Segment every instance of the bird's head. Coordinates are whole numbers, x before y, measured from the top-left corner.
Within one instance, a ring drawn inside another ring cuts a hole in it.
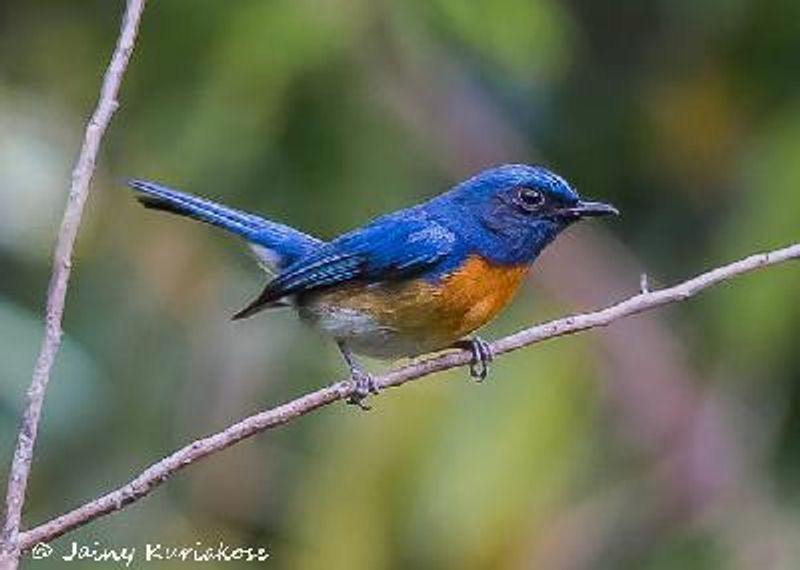
[[[467,237],[483,250],[483,254],[500,262],[519,263],[532,261],[560,232],[573,223],[585,218],[618,214],[618,209],[606,203],[584,200],[564,179],[542,167],[516,164],[511,164],[488,169],[463,182],[442,197],[463,214],[461,221]]]

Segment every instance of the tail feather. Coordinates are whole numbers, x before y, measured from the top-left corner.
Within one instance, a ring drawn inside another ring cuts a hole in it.
[[[290,227],[195,196],[174,190],[156,183],[136,179],[128,181],[128,185],[137,191],[137,199],[146,208],[163,211],[195,219],[215,226],[240,236],[252,244],[258,256],[274,270],[278,271],[315,250],[324,243],[321,240]]]

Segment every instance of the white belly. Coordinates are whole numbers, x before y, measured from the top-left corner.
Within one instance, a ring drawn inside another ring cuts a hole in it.
[[[313,304],[297,308],[302,321],[315,327],[338,341],[343,341],[355,353],[379,359],[389,360],[423,354],[443,348],[438,340],[421,338],[417,335],[411,338],[390,327],[382,325],[375,320],[372,315],[349,308],[337,308]]]

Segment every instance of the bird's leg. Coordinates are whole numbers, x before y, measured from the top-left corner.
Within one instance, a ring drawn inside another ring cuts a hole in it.
[[[379,390],[372,375],[365,371],[356,360],[352,352],[343,341],[337,341],[338,347],[350,370],[351,379],[355,382],[355,390],[347,400],[348,404],[359,406],[363,410],[370,410],[371,407],[364,403],[364,399],[371,394],[377,394]]]
[[[489,365],[494,359],[494,354],[489,343],[481,338],[476,336],[470,339],[464,339],[456,342],[452,347],[472,351],[472,360],[470,364],[470,376],[478,382],[482,382],[486,377],[488,373]]]

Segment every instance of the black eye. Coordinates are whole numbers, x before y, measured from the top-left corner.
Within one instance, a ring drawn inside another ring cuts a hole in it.
[[[525,211],[532,212],[541,208],[545,202],[545,195],[540,191],[535,189],[522,187],[518,189],[515,199],[516,203]]]

